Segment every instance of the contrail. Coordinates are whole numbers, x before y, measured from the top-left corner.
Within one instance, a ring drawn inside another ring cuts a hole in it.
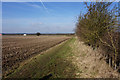
[[[44,9],[49,13],[48,9],[46,7],[43,3],[42,0],[40,0],[41,3]]]

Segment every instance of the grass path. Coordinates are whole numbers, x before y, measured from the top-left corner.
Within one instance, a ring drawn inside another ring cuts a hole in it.
[[[69,39],[68,41],[61,43],[63,44],[58,45],[55,47],[54,47],[51,49],[39,55],[38,55],[30,60],[23,64],[21,64],[21,65],[14,73],[9,75],[8,78],[10,77],[19,78],[31,77],[34,78],[41,78],[48,75],[51,75],[51,77],[60,77],[64,78],[69,77],[75,77],[74,72],[76,68],[75,67],[72,63],[71,65],[71,60],[67,60],[67,58],[69,55],[70,57],[72,53],[73,55],[72,51],[72,47],[71,49],[70,45],[75,42],[76,39],[75,38],[71,38],[73,39]]]
[[[98,54],[100,53],[99,50],[94,50],[89,46],[84,45],[83,43],[78,41],[78,39],[73,37],[73,38],[70,39],[50,49],[45,52],[34,57],[24,63],[22,63],[20,67],[13,73],[8,76],[8,78],[29,78],[27,77],[34,78],[44,78],[48,77],[53,78],[107,78],[118,77],[118,74],[114,71],[106,64],[104,60],[101,60],[101,56]]]

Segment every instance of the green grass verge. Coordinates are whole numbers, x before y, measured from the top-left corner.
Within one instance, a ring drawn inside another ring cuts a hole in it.
[[[70,60],[67,60],[67,57],[71,55],[72,53],[73,55],[72,51],[72,47],[71,49],[70,45],[73,44],[76,39],[75,38],[71,38],[73,39],[70,39],[67,41],[55,47],[54,47],[51,49],[40,55],[38,55],[22,66],[18,68],[15,72],[7,76],[7,78],[29,78],[27,77],[34,78],[42,78],[48,75],[51,75],[51,78],[71,78],[75,76],[74,73],[76,68],[75,67],[73,64],[72,65]]]

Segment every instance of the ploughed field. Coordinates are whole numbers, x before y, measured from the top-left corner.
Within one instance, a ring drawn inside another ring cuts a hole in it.
[[[2,39],[2,64],[3,76],[4,76],[8,75],[14,71],[14,69],[18,68],[19,64],[25,60],[35,55],[40,53],[41,52],[46,50],[64,41],[68,39],[70,39],[70,37],[66,36],[60,36],[62,35],[55,36],[51,35],[47,36],[48,35],[44,36],[43,35],[39,36],[18,36],[20,35],[16,36],[10,36],[4,35]]]

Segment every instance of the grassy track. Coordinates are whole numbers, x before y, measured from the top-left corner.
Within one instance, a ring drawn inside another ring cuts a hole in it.
[[[72,53],[73,55],[72,51],[72,47],[71,49],[70,45],[73,44],[76,39],[75,38],[71,38],[73,39],[70,39],[67,41],[59,45],[58,45],[47,51],[42,54],[38,55],[25,63],[24,65],[20,64],[22,65],[13,73],[7,76],[8,78],[12,77],[13,78],[29,78],[27,77],[36,78],[42,78],[46,76],[51,76],[51,78],[64,78],[68,77],[71,78],[75,76],[74,73],[76,68],[75,67],[71,62],[70,60],[67,60],[67,57],[71,55]]]

